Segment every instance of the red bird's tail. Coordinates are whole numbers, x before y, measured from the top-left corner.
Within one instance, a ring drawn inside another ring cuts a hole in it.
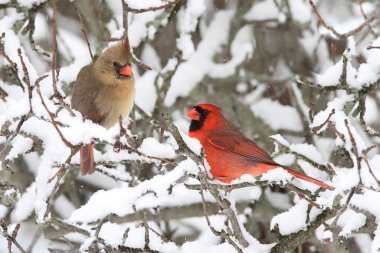
[[[329,185],[318,180],[308,176],[302,173],[301,173],[289,168],[285,168],[284,166],[283,170],[284,169],[291,174],[297,178],[310,182],[319,186],[326,189],[331,190],[335,190],[335,188]]]
[[[94,144],[85,144],[87,145],[83,145],[80,150],[80,167],[81,175],[91,174],[94,173],[95,169],[94,164],[93,145]]]

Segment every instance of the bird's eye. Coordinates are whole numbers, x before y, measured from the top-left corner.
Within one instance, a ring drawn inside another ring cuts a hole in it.
[[[119,66],[121,64],[119,64],[115,61],[112,62],[112,63],[115,68]]]

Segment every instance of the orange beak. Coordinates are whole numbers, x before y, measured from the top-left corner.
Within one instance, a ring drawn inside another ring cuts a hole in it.
[[[125,76],[129,77],[133,75],[132,69],[131,66],[127,65],[124,66],[120,69],[119,74]]]
[[[196,109],[194,108],[193,108],[189,110],[187,114],[187,117],[190,119],[194,120],[199,121],[200,117],[200,115]]]

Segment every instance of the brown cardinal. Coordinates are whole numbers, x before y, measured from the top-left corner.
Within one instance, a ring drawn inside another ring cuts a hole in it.
[[[82,113],[83,117],[101,125],[106,128],[113,126],[118,120],[119,116],[125,116],[130,113],[134,103],[134,99],[135,89],[132,68],[131,67],[131,57],[128,43],[125,41],[109,48],[92,63],[83,67],[78,74],[74,87],[72,98],[72,108]],[[91,174],[95,171],[94,165],[93,144],[86,144],[81,147],[80,154],[80,169],[82,175]]]
[[[296,171],[278,164],[263,150],[252,141],[248,139],[234,127],[230,124],[222,114],[220,108],[211,104],[200,104],[189,110],[187,116],[192,120],[189,129],[189,136],[198,139],[203,147],[207,161],[210,166],[210,171],[213,177],[218,180],[225,183],[229,183],[233,180],[238,178],[245,174],[250,174],[254,176],[258,176],[271,170],[280,167],[294,176],[298,178],[315,184],[326,189],[334,190],[335,188],[318,180]]]

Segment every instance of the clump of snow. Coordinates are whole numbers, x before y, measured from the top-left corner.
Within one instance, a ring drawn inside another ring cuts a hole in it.
[[[366,221],[366,217],[363,213],[358,213],[350,209],[346,211],[339,217],[337,224],[338,225],[342,227],[342,229],[340,233],[339,232],[339,236],[346,237],[346,238],[352,234],[352,232],[356,231],[360,228],[365,225]]]
[[[135,103],[143,110],[147,113],[150,114],[153,112],[155,104],[157,99],[157,95],[156,88],[154,83],[156,78],[158,74],[157,71],[147,71],[140,77],[134,82],[136,82],[136,86]]]
[[[44,2],[46,1],[44,0],[17,0],[17,1],[20,5],[21,6],[28,8],[32,8],[33,6],[37,6],[43,3]]]
[[[346,81],[349,86],[356,89],[361,89],[378,80],[378,73],[380,69],[378,65],[375,65],[371,63],[361,63],[358,69],[354,68],[351,62],[352,60],[352,52],[346,53],[344,57],[348,58],[347,59],[346,72]],[[329,68],[322,74],[316,74],[316,82],[323,86],[335,86],[339,84],[342,76],[344,64],[343,63],[343,57],[339,61]]]
[[[262,175],[260,179],[261,181],[265,181],[272,182],[279,184],[285,184],[291,181],[293,177],[292,175],[282,168],[278,168],[270,170]]]
[[[281,235],[288,235],[297,232],[301,230],[305,230],[307,226],[306,221],[306,217],[308,206],[308,202],[304,200],[302,200],[287,211],[279,214],[275,216],[272,218],[270,227],[272,231],[274,229],[277,224],[278,228]]]
[[[34,182],[33,184],[29,186],[23,194],[22,194],[20,199],[11,213],[11,221],[16,223],[24,220],[28,218],[32,213],[34,209],[34,202],[36,198],[36,185]]]
[[[257,20],[257,21],[261,20],[276,19],[280,16],[280,13],[277,7],[272,0],[264,0],[252,5],[251,9],[244,15],[244,18],[248,21]]]
[[[157,140],[154,138],[145,138],[139,148],[139,152],[140,150],[143,154],[164,158],[174,158],[176,154],[172,146],[166,143],[161,143]]]
[[[323,163],[323,160],[321,155],[315,146],[310,144],[304,143],[300,143],[302,144],[293,144],[289,146],[290,150],[296,153],[303,155],[316,163],[320,163],[319,164]]]
[[[209,26],[202,41],[199,44],[196,51],[187,61],[180,64],[171,81],[171,84],[165,99],[165,105],[170,106],[173,104],[178,96],[186,96],[194,87],[197,83],[201,81],[211,68],[213,65],[212,59],[215,53],[227,39],[229,31],[230,22],[235,11],[227,10],[217,12],[212,22]]]
[[[33,145],[33,141],[30,138],[19,135],[17,135],[12,141],[12,148],[8,154],[5,159],[10,160],[14,159],[23,154],[31,149]]]
[[[190,0],[186,2],[186,8],[181,10],[178,14],[178,30],[180,34],[179,38],[177,40],[177,45],[179,50],[182,51],[182,59],[188,60],[193,53],[194,53],[195,49],[190,33],[195,31],[197,26],[199,17],[203,14],[206,9],[204,0]]]
[[[153,208],[159,205],[162,207],[170,205],[189,204],[199,201],[199,194],[196,192],[188,192],[184,186],[178,185],[172,189],[172,194],[169,194],[168,189],[179,179],[184,176],[185,172],[193,167],[197,167],[193,161],[189,160],[185,160],[178,165],[174,170],[163,175],[159,175],[142,183],[135,187],[116,188],[107,191],[101,190],[93,194],[87,204],[76,210],[72,214],[69,220],[71,221],[90,222],[103,218],[110,214],[115,214],[119,216],[123,216],[135,212],[132,206],[139,198],[140,200],[139,208]],[[149,191],[154,191],[155,195],[151,194],[143,195]],[[146,198],[142,202],[141,198]]]
[[[274,140],[276,142],[277,142],[286,147],[290,146],[290,144],[283,136],[279,134],[276,134],[269,137]]]
[[[317,85],[318,84],[326,87],[329,86],[337,86],[335,85],[339,84],[339,78],[341,77],[343,68],[343,59],[341,59],[335,64],[329,68],[322,74],[316,74],[315,76]]]
[[[273,101],[270,99],[264,98],[259,101],[251,106],[251,109],[255,115],[255,116],[260,118],[269,126],[274,130],[277,131],[281,129],[285,130],[298,131],[303,131],[303,125],[300,117],[298,113],[295,108],[290,106],[282,105],[277,101]]]

